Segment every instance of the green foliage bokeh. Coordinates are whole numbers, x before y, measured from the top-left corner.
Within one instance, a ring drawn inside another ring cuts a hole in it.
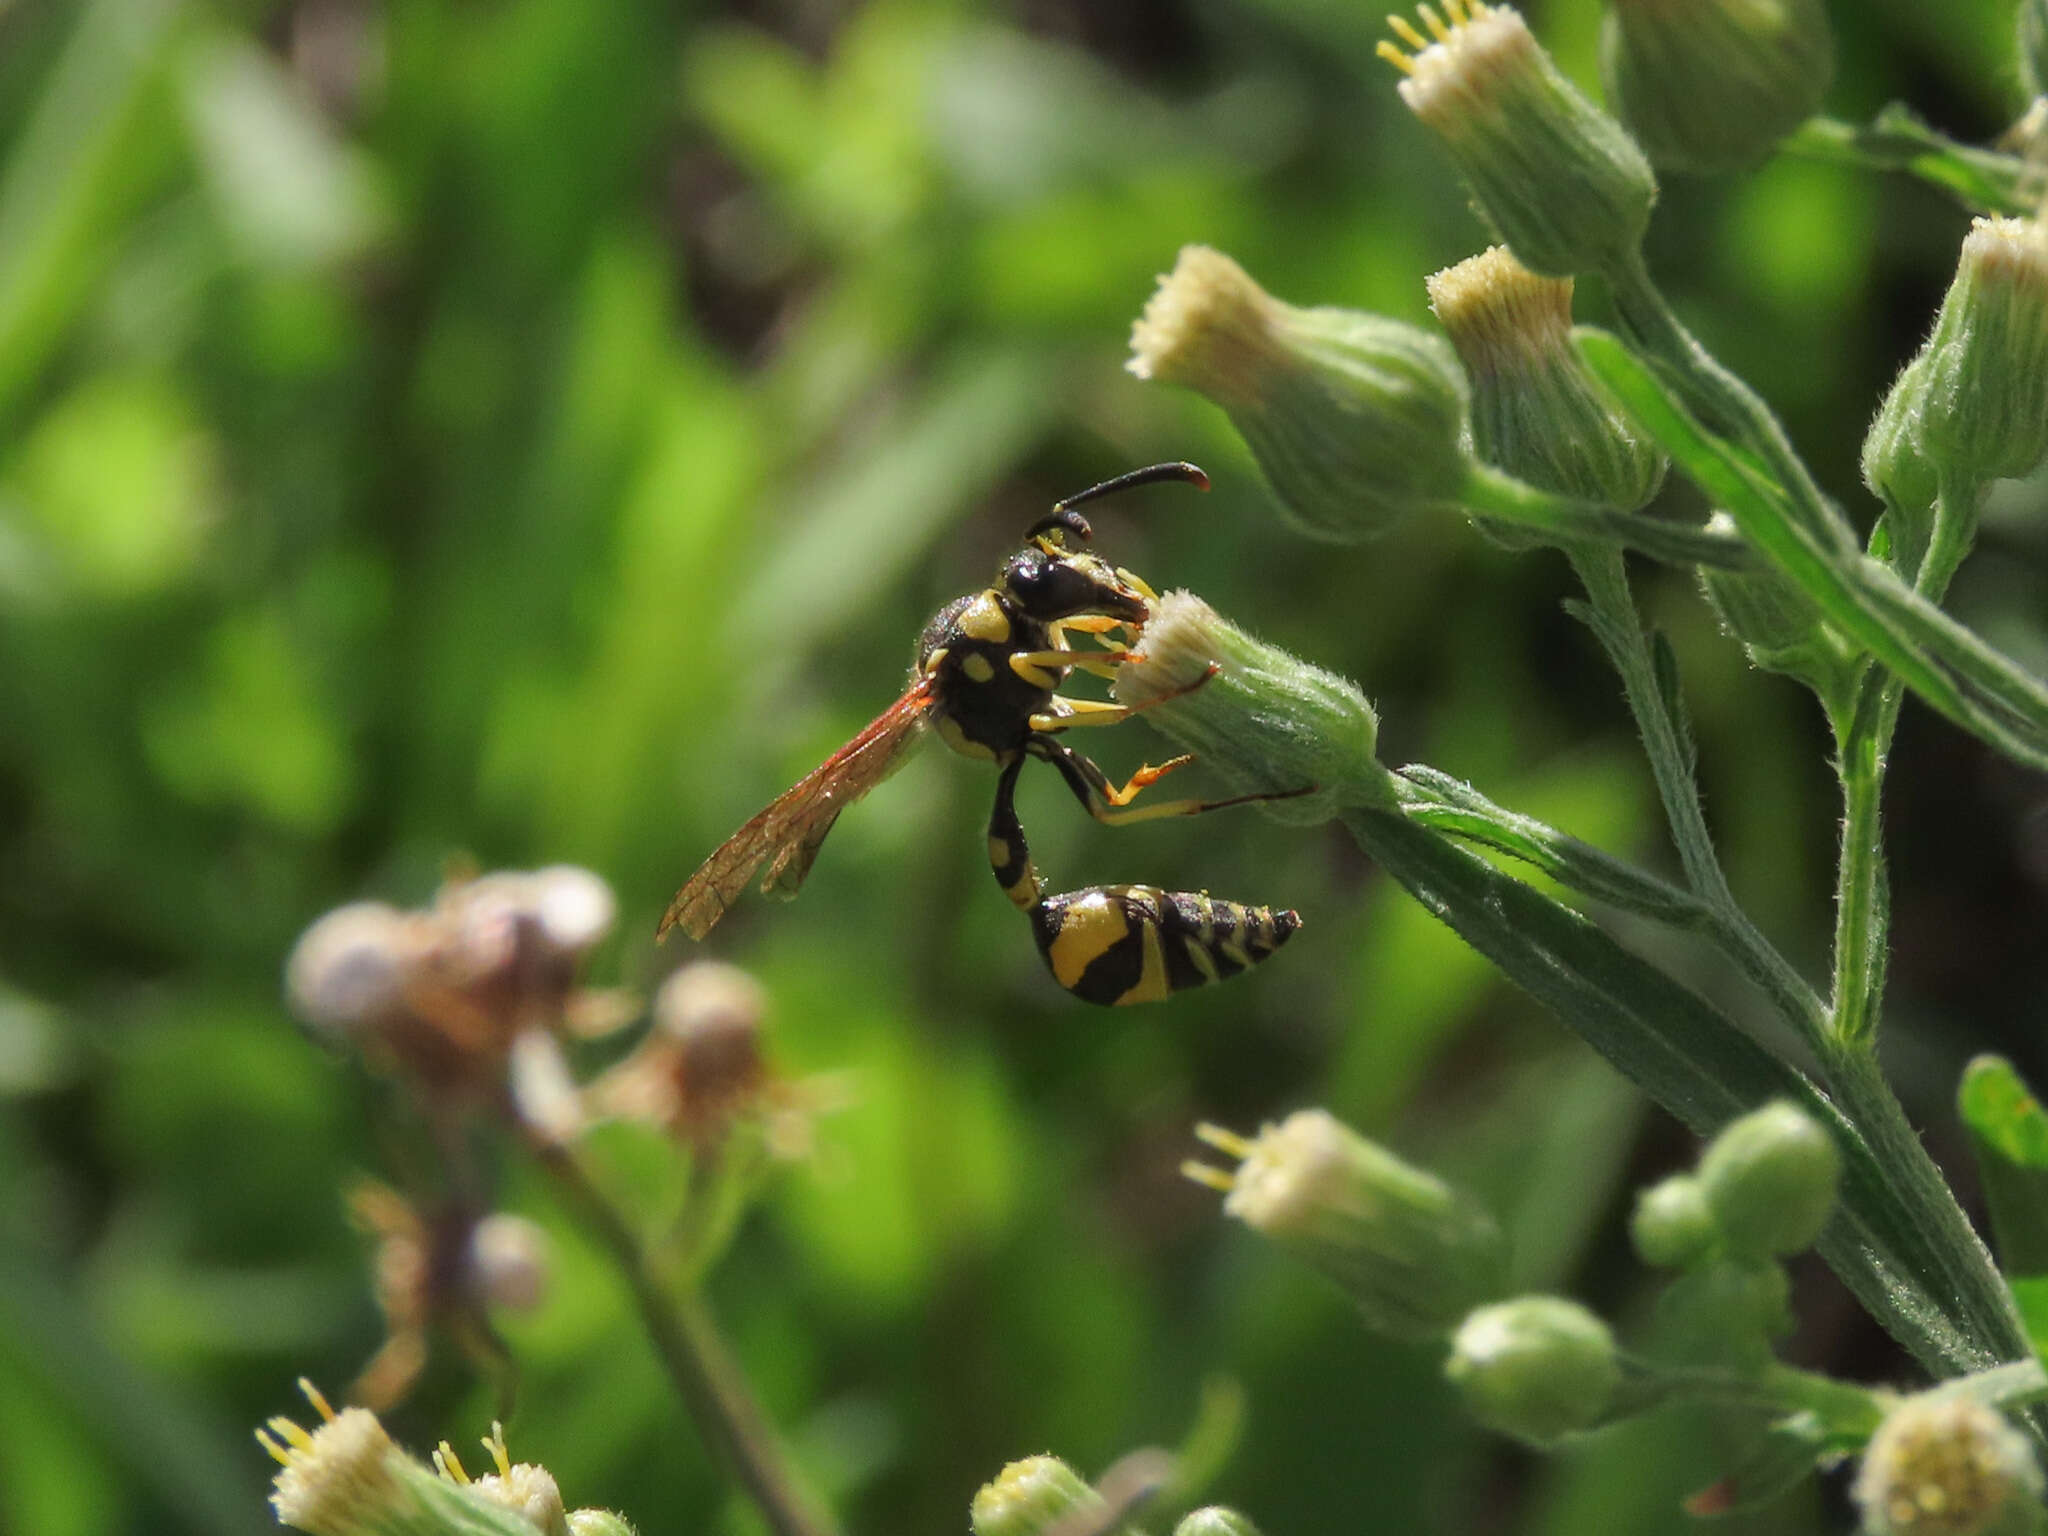
[[[922,0],[679,8],[636,0],[53,2],[0,8],[0,1532],[30,1536],[267,1528],[254,1423],[291,1407],[293,1377],[345,1383],[381,1337],[343,1184],[420,1158],[392,1094],[293,1031],[278,995],[281,957],[315,914],[357,896],[424,902],[451,854],[491,867],[577,861],[614,883],[623,918],[595,973],[648,992],[680,955],[650,941],[669,892],[719,839],[887,704],[928,612],[975,585],[1054,497],[1139,462],[1195,458],[1215,491],[1151,490],[1096,519],[1106,552],[1363,684],[1382,709],[1387,760],[1425,759],[1602,846],[1663,861],[1646,773],[1592,642],[1555,611],[1564,568],[1439,523],[1334,553],[1286,534],[1220,416],[1121,372],[1125,328],[1184,241],[1226,248],[1280,297],[1426,318],[1421,278],[1482,243],[1459,189],[1371,56],[1376,18],[1326,0],[1165,0],[1103,6]],[[982,862],[989,774],[934,749],[845,819],[795,906],[744,905],[705,946],[765,980],[782,1069],[844,1074],[849,1100],[744,1230],[712,1293],[763,1396],[856,1531],[962,1530],[971,1491],[1011,1457],[1051,1448],[1092,1473],[1135,1444],[1177,1440],[1212,1372],[1244,1382],[1250,1420],[1215,1495],[1278,1532],[1660,1531],[1717,1466],[1700,1426],[1659,1420],[1538,1470],[1464,1424],[1426,1353],[1367,1337],[1335,1293],[1225,1224],[1176,1169],[1197,1118],[1243,1126],[1313,1102],[1483,1190],[1514,1231],[1520,1287],[1570,1287],[1626,1314],[1635,1285],[1617,1232],[1630,1182],[1688,1154],[1623,1085],[1336,841],[1241,815],[1109,832],[1042,783],[1023,804],[1041,862],[1061,886],[1138,879],[1300,908],[1305,932],[1256,978],[1124,1016],[1084,1009],[1051,985]],[[1747,180],[1669,184],[1650,254],[1712,345],[1778,405],[1834,493],[1854,507],[1860,429],[1942,288],[1966,217],[1923,189],[1782,162]],[[512,1449],[654,1535],[752,1526],[723,1493],[603,1263],[510,1161],[502,1199],[550,1225],[559,1245],[548,1305],[506,1327],[523,1369]],[[1786,684],[1751,673],[1681,580],[1649,587],[1687,669],[1711,811],[1741,894],[1795,956],[1821,953],[1832,818],[1814,713]],[[2038,850],[1983,864],[2011,895],[1984,919],[1900,892],[1906,1102],[1939,1117],[1962,1036],[1911,1024],[1950,1013],[2007,1049],[2042,962],[2004,927],[2048,879]],[[1989,136],[2014,108],[2006,5],[1886,2],[1839,10],[1844,116],[1905,94],[1957,133]],[[2020,846],[2041,792],[2010,784],[1957,808],[1982,759],[1923,718],[1900,749],[1937,787],[1900,786],[1906,872],[1959,880],[1945,837]],[[2040,492],[2016,489],[1958,601],[2020,656],[2048,656]],[[492,1401],[445,1348],[393,1429],[414,1447],[482,1433]],[[1531,16],[1569,74],[1591,83],[1598,6],[1557,0]],[[1829,1347],[1898,1370],[1818,1281]],[[1113,772],[1160,748],[1137,726],[1094,741]]]

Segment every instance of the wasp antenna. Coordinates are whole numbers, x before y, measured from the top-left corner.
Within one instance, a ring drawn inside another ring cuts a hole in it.
[[[1210,484],[1209,478],[1201,468],[1189,462],[1177,461],[1152,465],[1127,472],[1063,499],[1055,504],[1056,513],[1086,502],[1142,486],[1167,481],[1178,481],[1191,484],[1206,491]]]

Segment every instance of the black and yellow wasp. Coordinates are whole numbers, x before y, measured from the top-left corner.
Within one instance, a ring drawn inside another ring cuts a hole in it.
[[[1031,528],[992,586],[946,604],[922,630],[906,693],[835,754],[742,827],[681,887],[660,924],[660,936],[677,926],[701,940],[765,863],[764,894],[794,896],[839,814],[882,780],[927,724],[954,751],[996,765],[1001,771],[989,827],[989,857],[997,881],[1031,922],[1041,952],[1059,985],[1092,1004],[1158,1001],[1174,991],[1229,977],[1268,956],[1300,927],[1298,914],[1139,885],[1112,885],[1048,895],[1031,859],[1013,801],[1020,771],[1031,757],[1050,763],[1090,815],[1105,825],[1201,813],[1265,796],[1213,801],[1187,799],[1130,807],[1139,792],[1190,758],[1141,768],[1121,787],[1057,736],[1075,727],[1115,724],[1134,712],[1122,705],[1060,695],[1056,689],[1073,669],[1113,678],[1116,667],[1133,659],[1155,594],[1143,581],[1083,550],[1093,531],[1075,508],[1084,502],[1149,483],[1178,479],[1206,489],[1208,477],[1192,464],[1171,463],[1135,470],[1065,499]],[[1101,650],[1076,651],[1069,633],[1095,636]]]

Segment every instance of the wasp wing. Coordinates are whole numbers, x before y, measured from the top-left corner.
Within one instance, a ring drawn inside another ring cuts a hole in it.
[[[763,863],[769,867],[761,889],[770,896],[793,897],[840,813],[887,777],[917,734],[936,697],[929,678],[920,678],[894,703],[823,764],[766,807],[716,850],[679,890],[658,927],[657,939],[677,925],[699,940],[713,928]]]

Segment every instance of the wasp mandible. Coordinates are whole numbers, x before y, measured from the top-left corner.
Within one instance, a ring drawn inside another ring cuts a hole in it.
[[[1268,956],[1301,926],[1297,913],[1138,885],[1109,885],[1047,895],[1030,857],[1013,801],[1018,778],[1028,758],[1048,762],[1095,821],[1112,824],[1203,813],[1276,795],[1131,803],[1141,791],[1191,758],[1142,767],[1121,786],[1057,737],[1075,727],[1117,724],[1135,712],[1128,706],[1061,695],[1057,687],[1075,669],[1107,677],[1133,658],[1156,593],[1140,579],[1085,550],[1093,529],[1076,508],[1090,500],[1165,480],[1208,487],[1205,472],[1186,462],[1135,469],[1064,499],[1027,531],[1022,548],[1006,560],[994,584],[948,603],[924,626],[906,692],[840,750],[738,830],[682,886],[661,921],[658,937],[677,926],[703,939],[764,864],[763,893],[793,897],[840,813],[881,781],[928,724],[953,751],[994,764],[1001,771],[989,829],[989,861],[999,884],[1031,921],[1040,952],[1060,985],[1087,1002],[1120,1004],[1160,1000],[1171,992],[1228,977]],[[1074,634],[1094,636],[1101,650],[1075,650]]]

